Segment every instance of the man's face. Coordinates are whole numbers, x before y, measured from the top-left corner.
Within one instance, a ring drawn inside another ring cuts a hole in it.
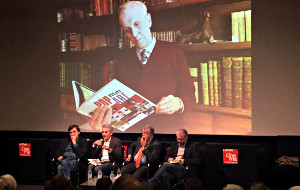
[[[152,37],[150,29],[151,25],[152,25],[151,16],[149,13],[147,14],[144,12],[135,7],[130,8],[130,7],[121,11],[119,18],[120,24],[124,31],[126,35],[132,42],[136,47],[142,49],[148,46],[152,40]]]
[[[72,140],[72,137],[78,138],[78,137],[80,133],[75,126],[74,128],[69,131],[70,137]]]
[[[176,133],[176,139],[179,146],[183,146],[186,142],[187,140],[187,136],[185,136],[183,132],[179,131],[177,132]]]
[[[104,127],[102,129],[102,136],[105,141],[108,141],[112,135],[114,133],[110,131],[110,128]]]
[[[149,142],[153,137],[153,133],[152,135],[149,131],[149,129],[143,129],[142,136],[142,138],[146,139],[146,142]]]

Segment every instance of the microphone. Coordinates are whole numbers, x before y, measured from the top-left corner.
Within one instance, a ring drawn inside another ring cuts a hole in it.
[[[96,145],[96,149],[97,149],[102,146],[104,140],[102,139],[100,139],[100,141],[101,145]],[[95,147],[95,144],[93,144],[92,147]]]
[[[97,145],[96,148],[97,149],[101,147],[102,147],[103,141],[105,140],[101,139],[100,138],[101,145]]]

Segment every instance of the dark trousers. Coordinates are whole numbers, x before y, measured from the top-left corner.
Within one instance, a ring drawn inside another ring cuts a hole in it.
[[[145,180],[149,179],[148,178],[148,175],[149,169],[147,165],[148,164],[144,164],[142,165],[138,168],[136,168],[135,163],[135,162],[131,162],[133,163],[129,163],[122,168],[121,171],[121,175],[130,174],[132,174],[136,176],[140,177]]]
[[[175,179],[179,179],[183,177],[184,173],[184,166],[180,164],[171,164],[167,162],[165,162],[159,169],[151,179],[149,179],[149,182],[154,183],[160,182],[164,183],[168,185],[170,185],[170,180]]]

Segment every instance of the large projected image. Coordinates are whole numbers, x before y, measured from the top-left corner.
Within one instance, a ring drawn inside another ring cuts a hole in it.
[[[150,4],[148,10],[133,6],[129,9],[124,6],[119,15],[119,23],[112,25],[106,25],[105,34],[97,35],[92,35],[76,33],[64,33],[59,35],[62,54],[71,52],[86,51],[90,52],[88,60],[78,56],[78,61],[73,61],[64,60],[59,63],[60,69],[61,105],[63,120],[61,127],[75,123],[81,125],[82,131],[99,131],[104,123],[116,122],[113,116],[116,107],[122,107],[123,101],[109,108],[99,103],[90,118],[77,113],[72,87],[72,81],[76,81],[93,90],[97,91],[112,80],[116,79],[156,105],[155,113],[149,115],[125,130],[120,130],[116,127],[116,132],[139,133],[144,125],[153,125],[157,133],[172,133],[180,128],[185,128],[192,134],[219,134],[250,135],[252,131],[252,110],[251,41],[251,0],[234,3],[226,3],[211,9],[204,6],[199,2],[186,4],[170,3],[170,8],[165,9],[153,8]],[[121,110],[125,118],[129,117],[131,113]],[[106,33],[113,29],[114,33]],[[89,95],[83,99],[88,100]],[[126,123],[126,119],[121,120],[119,120]],[[63,131],[65,127],[58,129]]]

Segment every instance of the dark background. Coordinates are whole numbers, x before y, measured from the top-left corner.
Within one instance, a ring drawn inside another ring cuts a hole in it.
[[[47,176],[47,159],[43,160],[47,154],[46,144],[51,139],[64,137],[67,133],[51,132],[51,126],[60,124],[60,113],[59,69],[56,57],[58,49],[56,25],[56,10],[53,1],[40,1],[36,0],[18,1],[6,1],[1,2],[0,15],[0,52],[1,108],[0,118],[1,142],[2,149],[1,154],[1,174],[8,172],[14,174],[19,181],[26,180],[44,180]],[[245,143],[258,144],[259,156],[258,160],[259,176],[263,176],[264,181],[268,183],[276,183],[275,166],[274,161],[278,156],[284,154],[297,155],[299,151],[299,137],[277,136],[278,135],[289,135],[300,136],[300,101],[299,94],[300,90],[299,37],[299,1],[293,0],[288,1],[276,0],[252,0],[252,38],[253,110],[253,136],[238,136],[192,135],[193,141],[208,142]],[[32,151],[39,152],[30,158],[18,158],[16,144],[27,141],[32,143]],[[134,141],[139,134],[116,134],[124,141]],[[157,135],[163,141],[174,141],[174,135]],[[98,138],[96,133],[86,133],[82,135],[93,139]],[[37,132],[40,128],[48,129],[44,132]]]

